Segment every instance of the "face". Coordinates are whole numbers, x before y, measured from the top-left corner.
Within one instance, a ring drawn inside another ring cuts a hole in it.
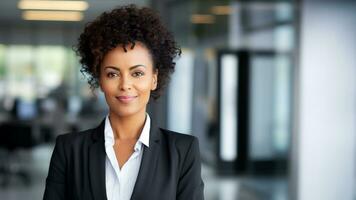
[[[151,91],[156,89],[157,85],[157,71],[154,70],[152,59],[148,49],[140,43],[136,42],[136,44],[132,50],[130,45],[127,46],[127,51],[126,53],[121,45],[120,45],[106,54],[100,66],[100,74],[99,79],[100,87],[104,94],[110,111],[110,115],[114,115],[121,117],[131,116],[137,114],[145,114]]]

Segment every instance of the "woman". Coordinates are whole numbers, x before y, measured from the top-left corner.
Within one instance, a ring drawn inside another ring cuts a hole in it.
[[[139,8],[134,5],[128,5],[104,13],[91,23],[87,24],[84,31],[80,36],[77,50],[82,66],[81,71],[88,75],[88,81],[92,88],[100,87],[105,96],[109,109],[109,114],[98,127],[78,133],[65,134],[57,137],[55,148],[51,159],[44,196],[46,200],[68,199],[125,200],[133,199],[158,200],[199,200],[203,199],[203,182],[201,178],[201,168],[198,142],[195,137],[181,134],[159,128],[146,112],[146,108],[150,97],[157,98],[174,70],[175,64],[173,60],[181,52],[171,35],[162,24],[157,14],[148,8]]]

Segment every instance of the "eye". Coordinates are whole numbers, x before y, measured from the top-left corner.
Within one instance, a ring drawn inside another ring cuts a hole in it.
[[[144,75],[144,73],[140,71],[137,71],[133,73],[132,76],[135,77],[140,77]]]
[[[107,75],[108,78],[112,78],[118,76],[118,74],[113,72],[108,72]]]

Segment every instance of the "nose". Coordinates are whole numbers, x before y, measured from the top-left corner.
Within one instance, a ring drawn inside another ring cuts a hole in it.
[[[122,78],[120,80],[119,89],[123,91],[130,90],[131,90],[132,86],[132,84],[131,79],[127,76],[122,76]]]

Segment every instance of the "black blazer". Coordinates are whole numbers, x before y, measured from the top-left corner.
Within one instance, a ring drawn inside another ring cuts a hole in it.
[[[131,200],[204,200],[203,192],[204,186],[201,176],[201,166],[198,140],[192,136],[177,133],[157,127],[151,119],[150,139],[149,148],[144,145],[143,155],[139,172],[131,198]],[[104,133],[105,120],[96,128],[77,133],[64,134],[57,137],[49,168],[43,200],[68,200],[72,199],[81,200],[103,200],[107,199],[106,195],[105,176],[105,162],[106,156],[104,142]]]

